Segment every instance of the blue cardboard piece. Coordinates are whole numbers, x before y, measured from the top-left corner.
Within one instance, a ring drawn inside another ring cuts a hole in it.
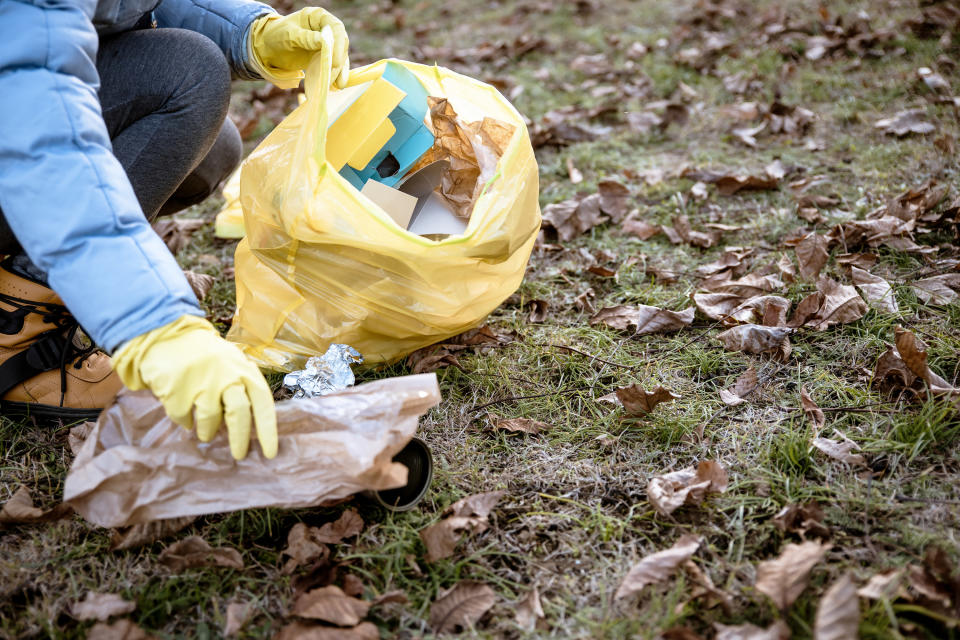
[[[390,186],[397,184],[404,175],[434,144],[434,136],[424,122],[428,109],[427,99],[428,94],[420,82],[412,73],[396,63],[388,62],[385,66],[382,78],[399,88],[406,95],[397,107],[390,113],[389,118],[396,130],[386,144],[362,170],[356,170],[346,164],[340,172],[356,189],[361,189],[368,180],[372,179]]]

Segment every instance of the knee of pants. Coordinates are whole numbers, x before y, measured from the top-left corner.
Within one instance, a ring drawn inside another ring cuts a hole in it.
[[[196,168],[191,172],[171,197],[161,208],[158,215],[168,215],[199,203],[206,199],[236,168],[241,163],[243,150],[241,135],[231,120],[226,118],[217,137],[209,152]]]
[[[169,36],[176,39],[176,43],[170,49],[171,53],[176,55],[182,72],[181,81],[173,99],[180,101],[190,108],[206,114],[217,124],[225,119],[229,105],[230,95],[231,72],[224,54],[215,43],[204,35],[186,29],[162,29],[172,32]]]

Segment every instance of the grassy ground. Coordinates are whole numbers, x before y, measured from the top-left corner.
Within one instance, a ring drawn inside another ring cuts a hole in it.
[[[960,306],[930,307],[917,300],[908,283],[924,262],[914,255],[883,248],[875,272],[891,280],[902,311],[894,316],[870,312],[856,323],[796,334],[787,364],[723,350],[713,337],[720,330],[701,317],[685,332],[636,338],[587,323],[589,315],[574,304],[575,296],[592,287],[597,308],[630,302],[685,309],[698,283],[694,268],[717,258],[722,250],[670,244],[662,235],[642,241],[604,224],[567,244],[564,252],[535,252],[524,285],[488,321],[496,331],[518,336],[510,345],[460,357],[461,367],[438,371],[444,402],[422,422],[422,435],[433,447],[438,473],[423,508],[401,515],[360,507],[368,526],[355,542],[336,548],[344,571],[362,578],[368,598],[398,588],[410,602],[371,613],[384,638],[428,635],[427,613],[438,592],[467,577],[492,584],[501,600],[468,636],[520,637],[513,610],[532,585],[539,587],[546,619],[536,636],[651,638],[679,624],[710,637],[712,622],[771,624],[781,615],[753,586],[757,565],[797,538],[774,527],[771,517],[787,504],[818,500],[834,547],[813,571],[810,586],[783,616],[797,638],[810,637],[817,601],[832,581],[849,569],[861,583],[878,571],[918,561],[933,542],[958,559],[958,415],[941,401],[911,403],[884,395],[869,385],[874,363],[900,323],[928,342],[933,369],[956,385],[960,368]],[[959,133],[955,109],[932,101],[916,70],[929,66],[954,84],[953,56],[935,39],[919,39],[903,23],[921,12],[913,1],[819,3],[803,0],[720,3],[741,13],[718,17],[706,2],[635,0],[580,2],[398,0],[392,3],[334,2],[331,8],[349,25],[355,63],[386,57],[429,58],[500,85],[531,121],[562,105],[596,106],[610,100],[570,64],[579,55],[603,54],[616,68],[625,65],[630,44],[641,42],[651,50],[636,60],[633,81],[646,77],[647,95],[629,98],[614,94],[610,136],[562,147],[538,148],[543,206],[612,177],[628,184],[645,221],[667,224],[681,210],[698,226],[711,221],[743,226],[719,244],[758,246],[757,268],[794,252],[779,243],[786,233],[803,226],[788,188],[698,200],[688,196],[693,181],[672,177],[652,186],[635,176],[642,171],[690,166],[757,171],[775,158],[826,179],[816,192],[836,197],[817,229],[860,216],[901,191],[931,178],[956,185],[957,164],[932,143],[938,135]],[[342,508],[305,511],[264,510],[202,518],[174,538],[194,534],[243,552],[246,570],[198,569],[174,576],[156,560],[168,540],[129,552],[109,552],[109,532],[73,520],[0,532],[0,636],[82,637],[91,623],[76,624],[66,607],[90,589],[119,593],[138,604],[131,618],[158,637],[217,637],[230,599],[255,602],[255,613],[241,637],[268,637],[284,624],[293,601],[290,577],[279,574],[279,553],[294,522],[329,522]],[[23,483],[46,505],[57,501],[70,460],[65,429],[51,430],[0,420],[0,502]],[[729,611],[686,600],[691,584],[682,575],[648,589],[638,602],[614,603],[613,594],[627,569],[641,557],[667,547],[686,531],[705,536],[697,564],[733,598]],[[872,28],[892,31],[878,58],[840,52],[812,62],[803,56],[805,38],[763,38],[763,27],[777,10],[820,33],[826,21],[869,13]],[[465,540],[453,558],[427,564],[418,533],[458,497],[498,489],[506,490],[486,532]],[[656,516],[644,494],[650,477],[708,458],[718,460],[731,474],[729,491],[667,517]],[[817,114],[807,135],[760,134],[756,150],[736,140],[727,107],[748,100],[767,106],[776,98]],[[183,265],[219,278],[207,305],[215,319],[232,313],[232,243],[213,240],[209,224],[180,256]],[[827,428],[840,431],[864,448],[873,473],[857,473],[811,449],[812,428],[799,409],[801,384],[821,406],[854,408],[827,412]],[[861,605],[861,638],[952,637],[953,629],[927,614],[865,600]],[[642,419],[630,420],[597,399],[617,387],[636,382],[670,387],[682,397]],[[627,128],[621,114],[684,93],[694,115],[685,123],[642,135]],[[578,250],[604,250],[682,274],[670,285],[649,277],[638,262],[608,279],[588,273]],[[454,60],[456,49],[515,39],[521,34],[545,39],[545,45],[514,60]],[[873,127],[876,120],[917,105],[939,129],[930,136],[888,137]],[[701,42],[705,28],[729,36],[732,45],[703,72],[676,61],[677,52]],[[717,395],[752,364],[764,382],[749,402],[726,410]],[[539,436],[512,436],[488,430],[488,412],[500,417],[531,417],[553,427]],[[744,95],[732,94],[719,78],[741,71],[757,81]],[[238,84],[233,111],[249,119],[252,82]],[[550,302],[547,321],[528,322],[529,300]],[[409,373],[403,364],[361,374],[363,380]],[[800,282],[783,293],[796,304],[814,285]],[[186,214],[211,218],[219,203],[213,200]],[[266,116],[251,129],[250,145],[271,126]],[[616,363],[615,367],[551,345],[565,345]],[[584,173],[582,184],[570,184],[567,161]],[[504,401],[478,412],[475,406],[520,395],[537,397]],[[844,279],[833,260],[824,273]]]

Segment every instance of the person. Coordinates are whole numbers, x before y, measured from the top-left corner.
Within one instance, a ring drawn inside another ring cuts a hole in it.
[[[349,66],[347,33],[341,21],[323,9],[312,6],[283,17],[266,5],[249,0],[0,0],[0,254],[6,257],[0,265],[0,412],[73,421],[94,418],[122,387],[151,390],[174,420],[208,442],[225,422],[232,455],[239,459],[247,454],[253,426],[264,456],[277,455],[276,421],[271,391],[257,367],[234,345],[225,341],[207,320],[176,261],[149,224],[157,215],[170,213],[205,199],[240,161],[241,140],[227,116],[231,75],[247,79],[264,78],[284,87],[295,86],[312,56],[332,41],[333,75],[342,86]],[[100,350],[78,338],[80,328]],[[333,40],[323,38],[322,28],[331,27]]]

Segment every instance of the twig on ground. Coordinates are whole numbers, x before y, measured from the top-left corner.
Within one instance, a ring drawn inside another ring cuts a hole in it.
[[[565,345],[554,344],[552,343],[545,346],[553,348],[561,349],[577,353],[586,357],[590,358],[595,361],[601,362],[605,364],[630,370],[637,368],[635,366],[627,365],[603,359],[593,354]]]

